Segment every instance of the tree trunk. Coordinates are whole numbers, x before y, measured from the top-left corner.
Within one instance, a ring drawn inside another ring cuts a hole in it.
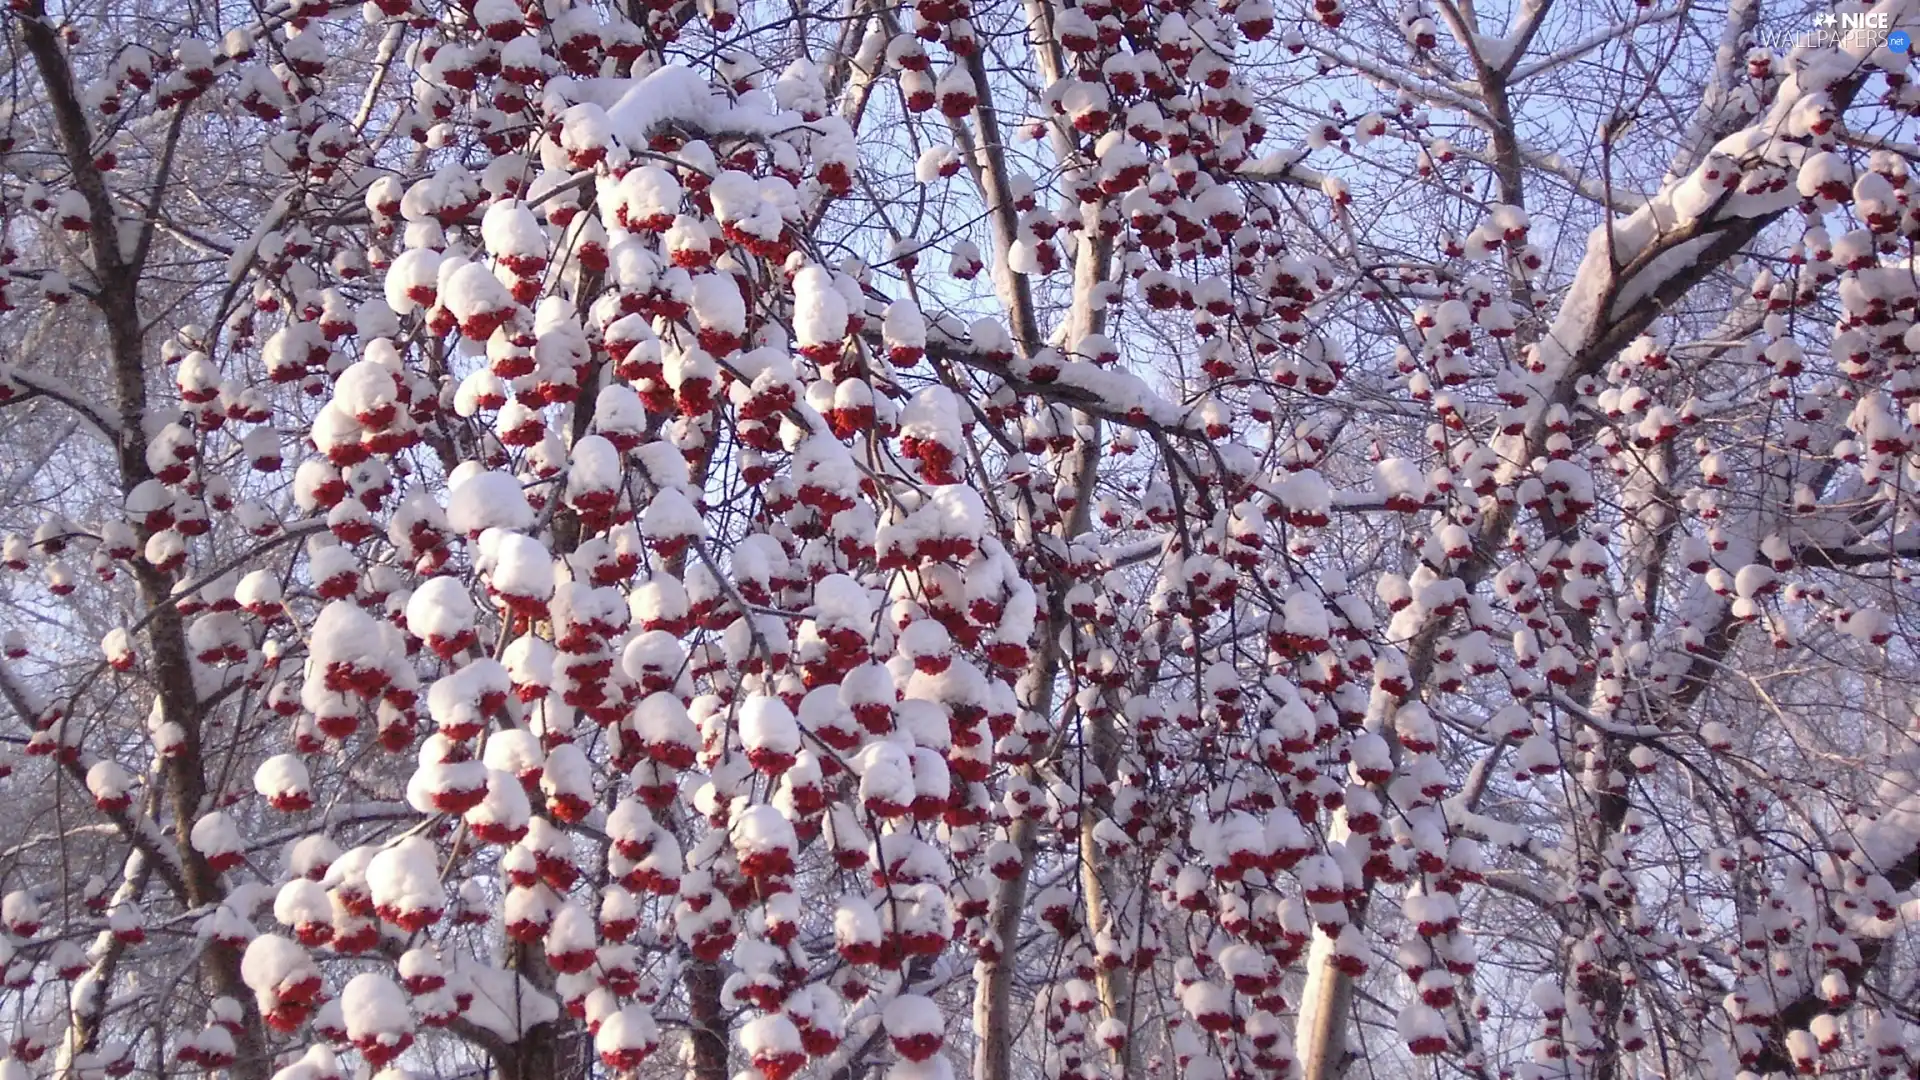
[[[726,1015],[721,1003],[724,976],[716,962],[692,961],[686,966],[684,980],[689,999],[690,1035],[692,1056],[688,1075],[694,1080],[729,1080],[729,1040]]]
[[[21,17],[22,34],[46,89],[62,147],[76,187],[86,197],[93,226],[90,232],[91,270],[98,286],[94,301],[103,318],[109,338],[112,383],[119,422],[116,450],[122,497],[152,477],[146,461],[146,341],[138,306],[144,242],[131,253],[122,248],[118,213],[93,157],[94,136],[81,106],[72,69],[42,2],[34,0]],[[173,603],[171,578],[137,557],[132,564],[142,604],[151,617],[146,625],[161,716],[182,731],[181,752],[167,761],[163,778],[184,888],[176,899],[184,908],[201,908],[222,902],[225,886],[190,842],[191,827],[206,809],[209,794],[201,741],[202,707],[194,683],[184,623]],[[236,1038],[236,1060],[228,1071],[239,1080],[263,1080],[272,1071],[266,1041],[253,996],[241,980],[239,949],[215,942],[201,953],[201,984],[210,996],[228,996],[240,1003],[245,1020]],[[156,192],[165,187],[171,150],[156,183]]]
[[[492,1057],[497,1080],[560,1080],[564,1078],[584,1078],[588,1073],[587,1069],[569,1070],[569,1063],[562,1060],[559,1038],[560,1025],[556,1022],[538,1025],[529,1029],[522,1039],[511,1045],[511,1052],[496,1054]]]

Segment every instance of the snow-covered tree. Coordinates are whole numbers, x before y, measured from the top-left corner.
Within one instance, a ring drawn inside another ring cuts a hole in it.
[[[3,18],[14,65],[0,115],[0,692],[9,706],[0,853],[0,1080],[221,1072],[238,1080],[382,1077],[1033,1078],[1911,1076],[1920,1065],[1913,914],[1920,909],[1920,273],[1913,0],[1841,4],[1835,30],[1797,4],[1442,0],[1349,8],[1340,0],[371,1],[70,6],[13,0]]]

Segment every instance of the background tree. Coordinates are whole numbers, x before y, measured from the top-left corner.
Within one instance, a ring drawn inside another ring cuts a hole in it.
[[[4,15],[13,64],[0,140],[0,426],[7,700],[16,719],[0,906],[5,1077],[209,1073],[308,1080],[393,1068],[438,1076],[946,1077],[1717,1076],[1821,1071],[1911,1075],[1920,1052],[1908,916],[1920,870],[1915,764],[1916,359],[1913,87],[1895,29],[1920,29],[1908,2],[1839,7],[1887,31],[1812,35],[1812,8],[1555,2],[1386,8],[1133,0],[587,4],[414,0],[163,9],[18,0]]]

